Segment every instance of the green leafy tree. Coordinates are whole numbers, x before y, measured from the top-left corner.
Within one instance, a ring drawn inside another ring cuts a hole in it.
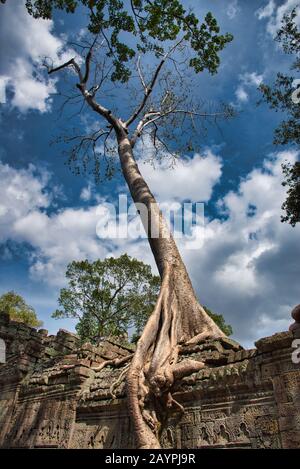
[[[232,326],[227,324],[226,323],[224,318],[223,315],[212,312],[210,309],[205,306],[204,305],[204,309],[206,312],[214,321],[224,333],[225,335],[229,336],[233,333]]]
[[[191,11],[187,12],[179,0],[132,0],[126,5],[124,1],[116,0],[78,0],[26,0],[26,6],[30,14],[37,18],[51,19],[54,9],[60,9],[73,14],[80,3],[87,8],[89,16],[88,30],[95,35],[102,34],[108,45],[107,56],[111,58],[113,67],[111,75],[112,81],[128,82],[131,72],[128,62],[138,53],[154,52],[157,56],[161,56],[164,52],[163,42],[175,40],[182,33],[185,40],[189,42],[192,54],[189,60],[189,65],[194,68],[196,72],[201,72],[206,69],[212,73],[216,73],[220,60],[218,54],[232,38],[231,34],[220,35],[218,23],[211,13],[206,14],[205,21],[200,25],[198,18]],[[132,46],[132,41],[124,42],[124,33],[130,33],[135,39],[136,45]]]
[[[293,144],[299,147],[300,141],[300,98],[299,84],[294,80],[300,77],[294,74],[289,76],[278,72],[277,78],[272,87],[262,83],[260,87],[263,97],[263,101],[269,104],[270,108],[277,112],[281,111],[286,115],[286,119],[275,129],[274,144],[279,145]],[[287,222],[294,227],[300,220],[300,162],[298,161],[293,165],[286,163],[282,165],[284,177],[283,186],[288,187],[286,200],[281,207],[286,212],[281,218],[281,222]],[[300,68],[300,31],[295,21],[299,6],[284,16],[281,29],[277,32],[276,41],[280,43],[285,53],[295,57],[290,68],[295,72],[299,72]]]
[[[35,17],[52,18],[55,8],[71,13],[78,12],[87,22],[86,34],[80,34],[72,44],[77,53],[63,64],[53,64],[51,60],[45,59],[46,71],[50,74],[66,73],[73,90],[67,96],[67,102],[79,103],[78,111],[86,109],[88,119],[95,117],[90,133],[85,134],[85,129],[76,129],[76,133],[64,139],[62,143],[71,145],[69,161],[77,175],[89,169],[98,177],[109,178],[113,173],[112,148],[119,158],[120,168],[142,219],[161,279],[161,289],[154,308],[137,344],[136,351],[126,376],[128,408],[138,448],[159,448],[160,421],[164,418],[155,402],[162,397],[161,409],[175,402],[170,393],[175,381],[202,368],[204,363],[193,360],[178,361],[180,344],[197,342],[222,337],[224,333],[201,306],[194,292],[189,276],[170,230],[148,185],[141,174],[135,156],[136,142],[152,141],[153,156],[169,158],[171,163],[180,155],[193,151],[204,123],[214,123],[217,118],[231,117],[232,109],[222,104],[208,108],[201,98],[201,88],[193,77],[201,72],[214,74],[218,71],[221,51],[233,39],[230,33],[221,34],[216,18],[209,11],[201,20],[179,0],[67,0],[27,0],[26,5],[29,13]],[[113,97],[111,92],[112,80],[114,84]],[[76,115],[76,125],[81,122]]]
[[[283,171],[285,178],[283,185],[288,187],[287,193],[287,197],[282,207],[285,211],[286,215],[282,217],[282,222],[289,222],[294,227],[300,220],[300,162],[295,162],[295,164],[293,165],[286,163],[282,165]]]
[[[154,306],[159,291],[160,281],[159,277],[152,275],[150,266],[125,254],[117,258],[108,258],[91,262],[87,260],[81,261],[75,261],[69,264],[66,273],[68,281],[68,287],[62,289],[59,298],[60,309],[53,313],[53,318],[61,318],[70,317],[78,319],[76,329],[82,340],[89,340],[95,344],[105,336],[121,336],[127,333],[129,328],[133,327],[140,333]]]
[[[32,327],[41,327],[43,323],[37,317],[35,310],[31,306],[27,305],[24,299],[19,295],[13,291],[9,291],[0,297],[0,314],[5,313],[9,315],[10,319],[14,321],[23,323],[28,325]]]

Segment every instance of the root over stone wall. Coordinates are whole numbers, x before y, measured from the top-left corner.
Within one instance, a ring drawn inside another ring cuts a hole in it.
[[[127,414],[125,382],[124,378],[132,350],[108,339],[96,347],[89,344],[80,347],[77,336],[61,329],[56,336],[49,336],[46,330],[38,331],[22,324],[11,321],[6,315],[0,314],[0,336],[6,344],[6,363],[0,365],[0,447],[21,448],[131,448],[135,445],[131,424]],[[205,361],[207,367],[181,380],[171,392],[183,409],[173,407],[164,423],[161,435],[162,448],[300,448],[300,365],[292,361],[293,342],[300,334],[297,329],[290,332],[283,332],[257,341],[255,349],[245,350],[233,340],[225,338],[182,347],[179,361],[188,358]]]

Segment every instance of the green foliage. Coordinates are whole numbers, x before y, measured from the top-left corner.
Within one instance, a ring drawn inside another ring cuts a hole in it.
[[[78,6],[82,6],[88,9],[89,21],[88,28],[91,33],[96,34],[101,33],[106,39],[109,50],[107,55],[113,59],[114,69],[111,76],[112,80],[124,82],[128,81],[131,73],[127,63],[135,56],[137,51],[142,54],[152,50],[158,57],[164,52],[163,42],[178,40],[179,36],[184,38],[189,44],[193,55],[190,60],[189,65],[198,73],[206,69],[212,74],[216,73],[220,62],[218,54],[233,38],[231,34],[222,35],[216,20],[210,11],[201,24],[193,12],[186,12],[180,0],[131,0],[130,5],[125,5],[123,1],[117,0],[26,0],[27,11],[36,18],[51,18],[55,9],[63,10],[70,13],[74,13]],[[125,43],[125,37],[129,38]]]
[[[295,90],[294,84],[295,76],[287,76],[281,73],[277,73],[277,78],[272,87],[264,84],[260,86],[264,101],[269,104],[270,108],[284,113],[287,117],[275,130],[274,140],[274,144],[279,145],[294,144],[299,146],[300,142],[300,107],[299,103],[293,101],[292,95]],[[281,222],[287,222],[293,226],[300,221],[300,172],[299,167],[300,163],[296,161],[295,165],[285,164],[282,165],[285,180],[282,185],[288,187],[286,202],[283,203],[282,208],[287,214],[281,217]],[[285,53],[294,55],[294,60],[291,66],[291,70],[300,71],[300,65],[299,55],[300,51],[300,32],[295,20],[297,14],[296,9],[293,9],[290,14],[285,15],[283,19],[282,26],[277,34],[276,39],[282,46]]]
[[[31,306],[27,305],[24,299],[19,295],[13,291],[9,291],[0,297],[0,314],[3,313],[9,314],[11,320],[19,322],[24,323],[32,327],[42,327],[42,322],[38,320],[35,310]]]
[[[231,325],[226,324],[225,321],[224,317],[220,314],[213,313],[212,311],[205,306],[204,305],[204,309],[206,312],[214,321],[223,332],[228,336],[230,336],[233,332]]]
[[[279,72],[273,87],[264,84],[260,85],[260,89],[263,94],[263,100],[269,104],[270,108],[275,110],[276,112],[280,111],[286,114],[289,117],[285,120],[275,129],[274,140],[275,145],[295,144],[300,145],[300,108],[299,104],[294,103],[292,99],[292,93],[296,90],[293,85],[294,77],[290,76],[286,76]]]
[[[300,4],[289,13],[290,14],[285,14],[282,22],[282,26],[278,32],[276,38],[277,41],[280,42],[282,46],[285,53],[289,54],[298,53],[300,49],[300,32],[296,23],[295,20],[297,16],[297,8],[299,8]]]
[[[160,287],[160,278],[152,275],[150,266],[125,254],[117,258],[108,258],[91,262],[87,260],[81,261],[75,261],[69,264],[66,274],[68,281],[68,287],[61,290],[59,298],[59,304],[62,309],[55,311],[51,317],[58,318],[72,317],[79,319],[76,329],[82,340],[89,340],[95,343],[104,336],[119,336],[125,334],[129,327],[134,327],[139,334],[153,309]]]
[[[282,207],[286,211],[286,216],[281,218],[283,222],[288,222],[294,227],[296,223],[300,222],[300,162],[296,162],[294,165],[288,164],[283,164],[283,172],[285,177],[285,181],[283,183],[284,186],[288,186],[287,198]]]

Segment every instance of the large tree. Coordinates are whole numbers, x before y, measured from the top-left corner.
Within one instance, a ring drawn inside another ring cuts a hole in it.
[[[96,344],[106,336],[126,337],[130,327],[134,329],[133,342],[137,342],[148,319],[153,310],[159,292],[160,282],[159,276],[153,275],[151,271],[151,267],[136,259],[125,254],[117,258],[110,257],[105,259],[92,262],[86,260],[70,262],[65,273],[68,281],[68,286],[61,289],[58,301],[60,307],[52,315],[55,319],[72,318],[79,320],[75,328],[82,341],[89,341]],[[232,327],[226,324],[223,315],[214,313],[204,306],[204,309],[226,335],[232,335]]]
[[[9,315],[10,319],[14,321],[23,323],[28,325],[32,327],[41,327],[43,323],[37,317],[35,310],[25,302],[24,298],[20,295],[13,291],[8,292],[3,294],[0,298],[0,314],[5,313]]]
[[[118,336],[126,334],[130,327],[135,327],[137,334],[141,333],[142,329],[154,306],[159,290],[160,281],[159,277],[152,274],[150,266],[125,254],[116,259],[112,257],[93,262],[85,261],[74,261],[68,265],[66,276],[68,280],[68,286],[60,290],[59,301],[60,309],[54,312],[52,316],[56,318],[72,317],[78,319],[76,329],[82,340],[89,340],[94,343],[98,343],[104,336]]]
[[[280,43],[285,53],[293,56],[293,61],[290,69],[297,74],[286,75],[278,72],[276,82],[271,86],[264,84],[260,86],[264,101],[269,104],[270,108],[283,112],[286,117],[276,129],[274,139],[274,144],[279,145],[293,144],[299,149],[300,139],[300,82],[297,73],[300,69],[300,31],[296,21],[300,4],[289,13],[284,15],[281,28],[278,31],[275,40]],[[300,162],[296,161],[293,165],[287,162],[283,164],[283,169],[284,179],[283,186],[287,187],[287,196],[282,207],[286,214],[281,217],[282,222],[289,222],[293,227],[300,222]]]
[[[75,163],[76,172],[90,165],[90,154],[94,159],[94,171],[97,176],[103,165],[99,149],[107,162],[106,175],[111,176],[109,149],[115,144],[118,153],[121,170],[144,224],[161,279],[161,288],[156,304],[140,338],[126,378],[128,407],[132,419],[137,446],[141,448],[159,448],[159,432],[160,426],[156,403],[160,397],[171,406],[174,402],[170,391],[175,381],[202,368],[204,363],[192,360],[178,361],[180,344],[194,344],[204,340],[220,338],[225,335],[198,302],[188,274],[168,226],[150,189],[140,172],[134,153],[137,141],[145,136],[152,141],[153,147],[161,155],[174,157],[180,148],[175,146],[176,138],[183,142],[187,151],[192,149],[191,134],[203,121],[231,115],[231,110],[225,106],[215,109],[205,109],[192,82],[192,72],[216,74],[220,62],[219,53],[233,39],[230,34],[220,34],[220,29],[212,13],[208,13],[201,22],[192,11],[187,11],[180,0],[132,0],[124,2],[117,0],[27,0],[26,5],[30,14],[37,18],[52,18],[55,8],[73,13],[80,6],[81,18],[87,13],[88,21],[87,29],[93,37],[91,41],[81,35],[81,43],[73,41],[72,46],[78,52],[64,64],[52,64],[49,60],[45,61],[49,75],[65,72],[71,81],[74,76],[74,88],[76,92],[68,97],[68,102],[76,102],[80,96],[84,104],[95,116],[94,131],[87,135],[77,134],[67,140],[76,144],[71,151],[70,161]],[[106,97],[112,94],[111,81],[114,85],[115,104]],[[122,105],[126,98],[130,100],[127,110]],[[133,93],[128,87],[131,83],[137,92]],[[101,148],[98,142],[104,138]]]

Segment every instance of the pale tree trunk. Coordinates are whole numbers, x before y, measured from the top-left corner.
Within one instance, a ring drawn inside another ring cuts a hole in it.
[[[160,236],[156,237],[147,236],[162,280],[160,293],[156,304],[139,341],[127,375],[127,396],[130,416],[133,422],[136,441],[139,448],[159,448],[160,424],[160,409],[174,405],[180,406],[172,397],[171,393],[173,382],[202,368],[204,363],[191,360],[179,360],[179,345],[196,343],[204,339],[221,337],[225,335],[206,313],[197,300],[188,275],[168,226],[161,214],[154,197],[145,181],[141,175],[133,155],[133,143],[141,133],[143,127],[139,124],[134,134],[136,139],[128,140],[128,127],[142,111],[156,81],[164,62],[180,41],[162,59],[154,74],[150,87],[146,88],[142,104],[129,120],[123,122],[95,100],[95,95],[86,89],[89,78],[93,44],[86,57],[84,74],[74,58],[55,68],[48,68],[49,75],[71,66],[80,78],[77,86],[86,102],[94,112],[106,119],[111,130],[114,129],[117,137],[119,154],[122,170],[133,199],[137,205],[142,204],[147,207],[147,223]],[[101,368],[112,362],[108,361],[102,364]],[[147,122],[143,117],[140,124]],[[110,131],[105,132],[109,135]]]
[[[205,365],[201,362],[186,360],[178,363],[178,347],[180,343],[196,343],[202,340],[224,336],[224,334],[207,314],[198,302],[185,267],[169,228],[160,211],[155,199],[140,172],[133,155],[133,151],[130,141],[127,136],[121,135],[118,139],[118,147],[120,160],[123,173],[133,199],[136,204],[143,204],[147,207],[148,219],[143,221],[156,233],[160,233],[158,237],[152,237],[148,232],[148,238],[162,281],[161,290],[154,310],[147,323],[139,342],[127,376],[127,396],[129,408],[129,412],[133,422],[136,440],[138,448],[159,448],[159,431],[160,425],[157,414],[155,400],[163,399],[168,407],[175,403],[171,396],[170,389],[175,380],[199,370]]]

